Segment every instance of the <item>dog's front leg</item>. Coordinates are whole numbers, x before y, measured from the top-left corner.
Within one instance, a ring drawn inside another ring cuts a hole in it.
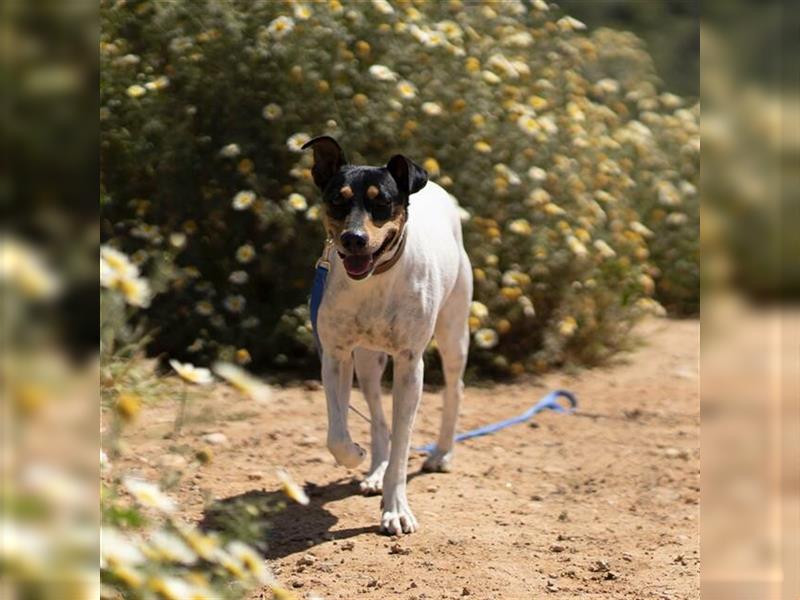
[[[353,442],[349,434],[348,425],[349,399],[353,378],[353,363],[351,354],[344,358],[338,358],[329,353],[323,353],[322,364],[322,379],[327,401],[328,423],[327,446],[339,464],[349,468],[356,468],[364,458],[366,454],[365,450]]]
[[[394,372],[391,445],[389,463],[384,477],[382,507],[381,529],[390,534],[397,535],[416,531],[418,524],[408,504],[406,489],[407,467],[411,433],[415,416],[421,396],[423,379],[423,364],[420,352],[403,351],[394,357]]]

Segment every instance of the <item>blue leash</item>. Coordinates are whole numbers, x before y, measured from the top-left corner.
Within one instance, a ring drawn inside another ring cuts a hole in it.
[[[526,422],[538,413],[546,409],[563,414],[573,414],[577,408],[578,403],[576,397],[571,392],[564,390],[554,390],[521,415],[464,432],[456,435],[455,442],[492,434],[516,424]],[[317,330],[317,319],[324,293],[326,280],[330,269],[329,250],[327,246],[316,265],[310,300],[310,316],[314,338],[319,355],[322,356],[322,349]],[[411,448],[415,451],[429,453],[435,449],[436,443],[431,443],[427,445]],[[570,407],[566,408],[558,400],[561,396],[568,401]]]
[[[313,279],[310,301],[310,317],[312,325],[312,330],[315,342],[320,358],[322,357],[322,348],[317,329],[317,321],[319,309],[321,305],[324,293],[326,280],[330,269],[330,262],[329,255],[331,246],[326,241],[326,245],[321,256],[316,263],[314,281]]]
[[[487,425],[457,434],[455,438],[456,442],[492,434],[516,424],[526,422],[538,413],[546,409],[565,414],[573,414],[577,408],[577,399],[571,392],[564,390],[554,390],[546,395],[533,406],[521,415]],[[425,445],[412,448],[415,452],[431,453],[436,447],[436,443],[430,443]],[[570,406],[566,409],[558,400],[559,397],[566,398]]]

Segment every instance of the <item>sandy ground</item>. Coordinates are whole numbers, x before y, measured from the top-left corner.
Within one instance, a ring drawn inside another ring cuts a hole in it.
[[[189,469],[173,491],[187,520],[209,520],[204,510],[207,497],[231,503],[243,498],[257,505],[279,497],[275,467],[284,465],[299,482],[305,482],[311,499],[310,506],[291,505],[271,520],[266,557],[279,579],[304,599],[317,595],[327,599],[399,598],[416,600],[454,598],[496,599],[573,598],[699,599],[699,408],[698,383],[699,321],[651,320],[639,327],[646,344],[611,366],[572,374],[556,373],[521,384],[467,389],[459,429],[468,429],[521,413],[549,390],[560,386],[574,391],[580,400],[580,411],[572,417],[548,412],[539,414],[532,425],[519,425],[492,436],[467,441],[459,446],[452,474],[421,474],[422,456],[411,456],[408,497],[422,529],[409,537],[391,538],[378,534],[379,497],[361,497],[356,484],[361,473],[336,466],[325,448],[326,419],[323,392],[310,386],[277,390],[269,406],[251,405],[220,386],[193,407],[191,419],[179,440],[163,439],[172,426],[174,404],[149,406],[126,436],[130,457],[124,466],[151,478],[163,471],[162,464],[182,466],[181,453],[201,445],[204,434],[223,433],[225,441],[213,446],[214,461],[197,469]],[[414,444],[435,440],[440,411],[440,394],[426,391],[415,428]],[[364,447],[369,446],[368,425],[354,414],[351,418],[352,437]],[[356,392],[354,406],[366,411],[364,400]],[[258,590],[251,598],[268,598],[270,593]]]

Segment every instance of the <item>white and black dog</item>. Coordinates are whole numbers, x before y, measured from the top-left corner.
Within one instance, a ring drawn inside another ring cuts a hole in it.
[[[439,349],[446,383],[441,427],[436,450],[424,461],[424,470],[448,471],[452,459],[456,424],[463,391],[462,378],[468,354],[469,338],[468,318],[472,293],[472,269],[463,245],[460,219],[455,199],[442,188],[428,179],[426,171],[402,155],[394,155],[384,167],[348,165],[337,141],[324,135],[308,142],[314,153],[313,179],[321,191],[324,208],[322,213],[329,246],[334,249],[323,300],[318,315],[317,329],[322,348],[322,379],[327,401],[328,423],[327,445],[339,464],[353,469],[364,459],[366,452],[352,440],[348,430],[348,409],[354,369],[371,414],[371,465],[360,489],[366,494],[382,493],[381,530],[391,534],[413,533],[418,527],[406,495],[407,464],[411,433],[423,386],[423,353],[433,336]],[[381,378],[389,354],[393,359],[393,393],[391,437],[384,417],[381,402]]]

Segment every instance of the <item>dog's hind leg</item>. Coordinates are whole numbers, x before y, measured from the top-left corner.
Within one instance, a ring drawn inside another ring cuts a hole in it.
[[[367,476],[360,484],[361,491],[366,495],[379,494],[382,490],[384,474],[388,463],[389,453],[389,430],[385,420],[381,398],[381,378],[388,360],[386,353],[357,348],[353,352],[355,370],[361,391],[369,407],[371,419],[371,463]]]
[[[457,421],[463,393],[463,375],[467,361],[470,336],[468,321],[472,291],[472,277],[471,268],[465,254],[462,260],[461,269],[456,286],[442,308],[438,316],[434,335],[441,358],[445,381],[442,418],[439,436],[436,447],[423,464],[423,470],[447,472],[451,470]]]

